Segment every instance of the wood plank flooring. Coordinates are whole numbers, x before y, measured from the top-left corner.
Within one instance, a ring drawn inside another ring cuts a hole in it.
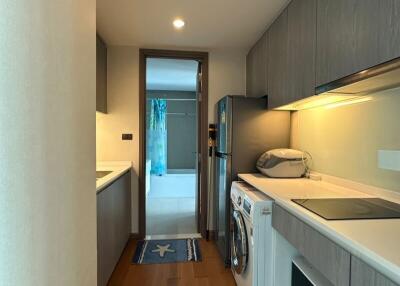
[[[137,240],[131,240],[125,249],[123,254],[110,279],[108,286],[198,286],[232,286],[236,285],[230,269],[225,268],[214,243],[201,239],[200,242],[202,257],[202,262],[194,262],[167,264],[135,265],[130,263],[136,248]]]

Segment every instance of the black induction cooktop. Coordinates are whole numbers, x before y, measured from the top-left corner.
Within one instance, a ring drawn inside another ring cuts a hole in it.
[[[400,205],[392,202],[377,198],[328,198],[326,199],[292,199],[292,201],[327,220],[348,220],[371,219],[385,219],[400,218]]]

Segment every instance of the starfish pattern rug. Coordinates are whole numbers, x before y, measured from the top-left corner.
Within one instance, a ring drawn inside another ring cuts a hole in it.
[[[134,256],[131,263],[138,264],[156,264],[169,263],[197,261],[201,261],[201,254],[199,246],[199,243],[197,239],[172,239],[167,240],[143,240],[138,242]]]

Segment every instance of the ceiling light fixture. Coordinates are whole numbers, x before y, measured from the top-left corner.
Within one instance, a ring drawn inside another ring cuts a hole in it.
[[[182,19],[175,19],[173,22],[174,27],[177,29],[182,29],[184,27],[185,23]]]

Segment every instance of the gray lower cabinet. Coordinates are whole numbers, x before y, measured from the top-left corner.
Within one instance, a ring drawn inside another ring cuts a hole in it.
[[[250,50],[246,57],[246,96],[253,97],[261,97],[267,95],[267,67],[268,63],[267,56],[267,45],[268,37],[266,32],[263,35]]]
[[[287,93],[284,100],[286,104],[311,96],[315,95],[315,64],[316,42],[316,16],[317,0],[292,0],[288,7],[288,32],[287,61],[288,68],[287,73]]]
[[[399,286],[378,272],[362,261],[356,257],[352,255],[351,262],[351,286]]]
[[[288,36],[288,16],[287,9],[285,9],[269,28],[268,33],[268,64],[267,68],[268,90],[268,108],[271,109],[278,107],[287,103],[286,98],[287,98],[288,80],[287,50]]]
[[[128,172],[97,194],[97,241],[98,263],[98,286],[103,286],[107,285],[109,279],[129,239],[131,231],[131,187],[130,173]]]
[[[395,58],[400,56],[400,4],[398,0],[318,0],[317,11],[317,37],[316,82],[317,86],[324,84]]]
[[[288,241],[322,274],[334,285],[339,286],[349,286],[350,280],[350,253],[345,250],[288,212],[278,205],[274,204],[272,216],[272,226]]]
[[[107,49],[106,45],[102,39],[97,35],[96,38],[96,110],[103,113],[107,113]]]

